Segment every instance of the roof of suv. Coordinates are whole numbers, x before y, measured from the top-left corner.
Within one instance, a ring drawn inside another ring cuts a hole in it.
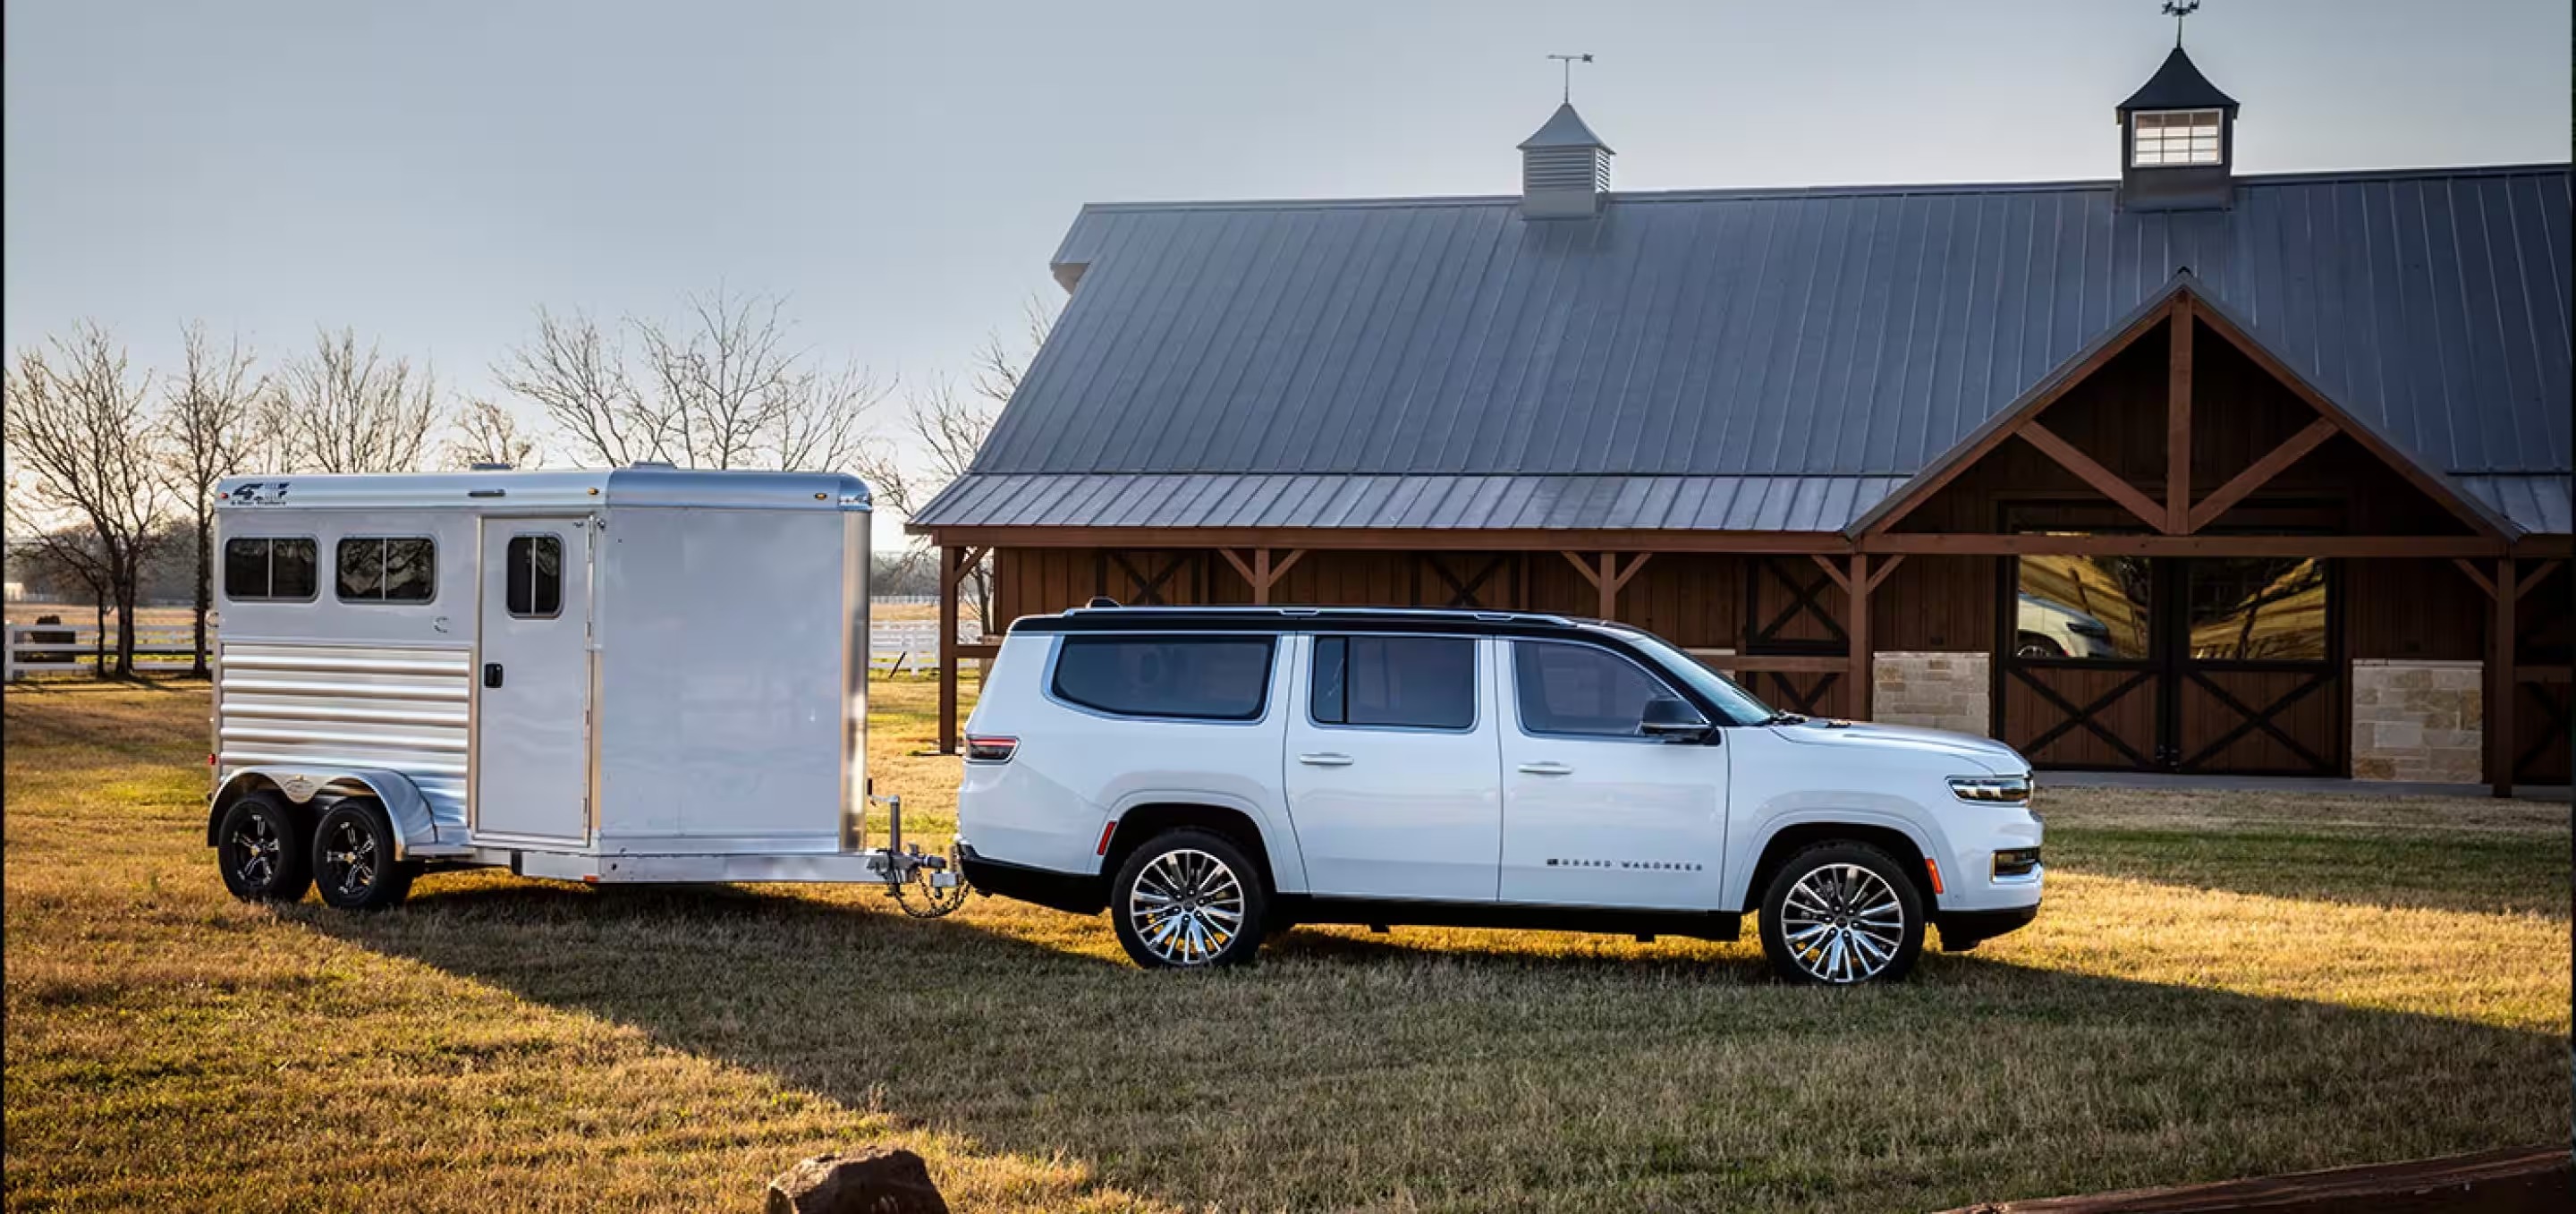
[[[1148,631],[1256,631],[1301,632],[1324,630],[1411,631],[1430,629],[1447,632],[1525,635],[1607,630],[1601,621],[1549,614],[1461,609],[1285,606],[1187,606],[1183,607],[1090,607],[1071,609],[1057,615],[1024,617],[1012,623],[1011,633],[1041,633]]]

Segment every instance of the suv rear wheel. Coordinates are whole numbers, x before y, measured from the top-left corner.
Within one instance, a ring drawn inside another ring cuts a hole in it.
[[[1926,916],[1919,891],[1893,858],[1880,848],[1864,843],[1841,841],[1810,846],[1789,858],[1772,879],[1760,907],[1760,933],[1764,952],[1775,972],[1791,981],[1838,985],[1903,979],[1921,952]]]
[[[1184,828],[1157,835],[1138,848],[1120,868],[1113,884],[1110,909],[1118,939],[1132,959],[1145,968],[1200,968],[1251,963],[1261,942],[1268,900],[1260,874],[1246,853],[1233,841],[1211,831]]]

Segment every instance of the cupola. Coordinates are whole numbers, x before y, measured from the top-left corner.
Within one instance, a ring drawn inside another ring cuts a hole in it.
[[[2239,104],[2211,83],[2197,68],[2178,42],[2156,73],[2115,111],[2122,132],[2120,206],[2131,211],[2221,209],[2232,205],[2233,127]]]
[[[1587,218],[1597,214],[1609,184],[1609,160],[1614,153],[1581,119],[1569,102],[1563,103],[1539,130],[1518,146],[1523,158],[1523,213],[1526,218]]]

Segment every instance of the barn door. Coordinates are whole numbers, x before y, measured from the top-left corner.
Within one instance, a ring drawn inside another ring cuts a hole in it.
[[[1745,639],[1741,651],[1749,655],[1842,657],[1848,654],[1848,635],[1840,620],[1847,607],[1844,594],[1816,562],[1805,556],[1754,558],[1746,579]],[[1834,672],[1745,671],[1747,688],[1777,708],[1805,715],[1831,716],[1842,712],[1842,674]]]
[[[2001,737],[2043,767],[2257,774],[2335,775],[2342,771],[2344,723],[2332,570],[2313,558],[2201,558],[2185,561],[2126,556],[2024,556],[2006,565],[2008,611],[2000,640],[1998,713]]]

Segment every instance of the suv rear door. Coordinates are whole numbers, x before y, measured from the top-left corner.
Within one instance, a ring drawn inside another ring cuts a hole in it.
[[[1296,637],[1298,676],[1290,692],[1284,787],[1311,889],[1317,895],[1455,902],[1492,902],[1497,896],[1497,860],[1501,838],[1497,672],[1494,642],[1473,637],[1355,633]]]
[[[1588,643],[1515,639],[1496,666],[1509,672],[1510,688],[1501,696],[1512,718],[1500,732],[1504,811],[1499,897],[1513,903],[1686,910],[1718,910],[1727,804],[1729,751],[1714,733],[1706,744],[1646,738],[1637,729],[1648,699],[1681,696],[1658,676],[1624,655]]]

